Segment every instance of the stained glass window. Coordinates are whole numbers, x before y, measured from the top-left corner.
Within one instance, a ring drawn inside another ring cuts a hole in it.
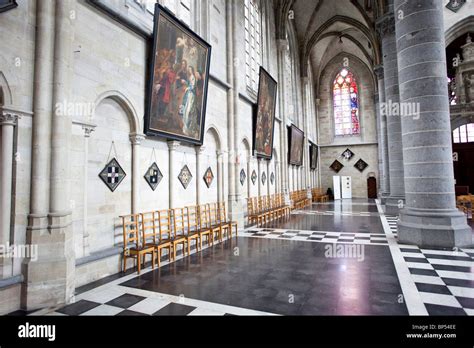
[[[354,75],[348,69],[343,68],[336,77],[333,84],[334,113],[335,125],[335,136],[354,135],[360,135],[359,110],[358,88]]]

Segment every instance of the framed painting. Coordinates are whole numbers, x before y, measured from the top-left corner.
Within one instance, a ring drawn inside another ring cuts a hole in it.
[[[268,159],[272,159],[273,149],[275,115],[277,95],[277,83],[264,68],[260,67],[259,84],[256,113],[254,117],[254,139],[253,143],[254,147],[254,153],[256,157]]]
[[[318,147],[314,144],[311,143],[309,148],[310,152],[310,168],[311,170],[315,170],[317,169],[318,153]]]
[[[0,13],[3,12],[5,12],[18,6],[16,0],[0,0]]]
[[[152,136],[158,136],[199,145],[203,144],[211,51],[211,46],[184,25],[167,10],[157,4],[155,8],[153,44],[151,56],[150,71],[145,118],[145,134]]]
[[[304,132],[292,124],[289,128],[289,164],[292,165],[301,166],[303,163],[303,152],[304,136]]]

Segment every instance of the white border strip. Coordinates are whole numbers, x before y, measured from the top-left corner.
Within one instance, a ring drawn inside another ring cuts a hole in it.
[[[429,315],[420,294],[410,273],[408,266],[403,257],[402,253],[394,235],[391,230],[379,200],[376,200],[377,206],[382,224],[385,232],[394,264],[403,294],[409,315]]]

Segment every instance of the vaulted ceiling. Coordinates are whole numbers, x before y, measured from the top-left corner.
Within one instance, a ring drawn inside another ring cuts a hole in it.
[[[339,54],[344,53],[358,57],[370,67],[379,64],[381,59],[380,46],[375,30],[375,20],[382,15],[385,4],[385,0],[277,0],[277,18],[279,30],[278,34],[279,38],[285,38],[288,24],[292,23],[295,29],[298,40],[302,74],[305,75],[310,67],[316,80],[330,60]]]

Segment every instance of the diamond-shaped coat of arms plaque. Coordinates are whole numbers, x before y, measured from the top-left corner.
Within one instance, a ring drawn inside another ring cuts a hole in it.
[[[255,183],[257,179],[257,175],[254,169],[251,176],[251,179],[254,186],[255,184]]]
[[[204,181],[205,182],[207,187],[210,188],[214,179],[214,176],[211,167],[209,167],[206,171],[203,177]]]
[[[126,174],[118,162],[114,157],[104,168],[99,174],[99,176],[109,189],[110,189],[113,193],[123,180],[125,178]]]
[[[344,167],[339,161],[335,160],[331,165],[330,168],[336,172],[337,173]]]
[[[244,185],[246,178],[246,174],[244,169],[242,169],[240,173],[240,181],[242,186]]]
[[[353,166],[355,167],[361,172],[363,172],[368,166],[368,164],[364,161],[361,159]]]
[[[187,188],[193,177],[187,165],[185,165],[178,176],[178,178],[185,189],[187,189]]]
[[[261,177],[262,185],[265,185],[267,178],[266,174],[264,171]]]
[[[146,173],[144,177],[147,182],[154,192],[161,181],[163,177],[162,173],[161,172],[156,163],[155,161],[149,168]]]
[[[275,175],[273,171],[270,176],[270,181],[273,186],[275,179]]]

